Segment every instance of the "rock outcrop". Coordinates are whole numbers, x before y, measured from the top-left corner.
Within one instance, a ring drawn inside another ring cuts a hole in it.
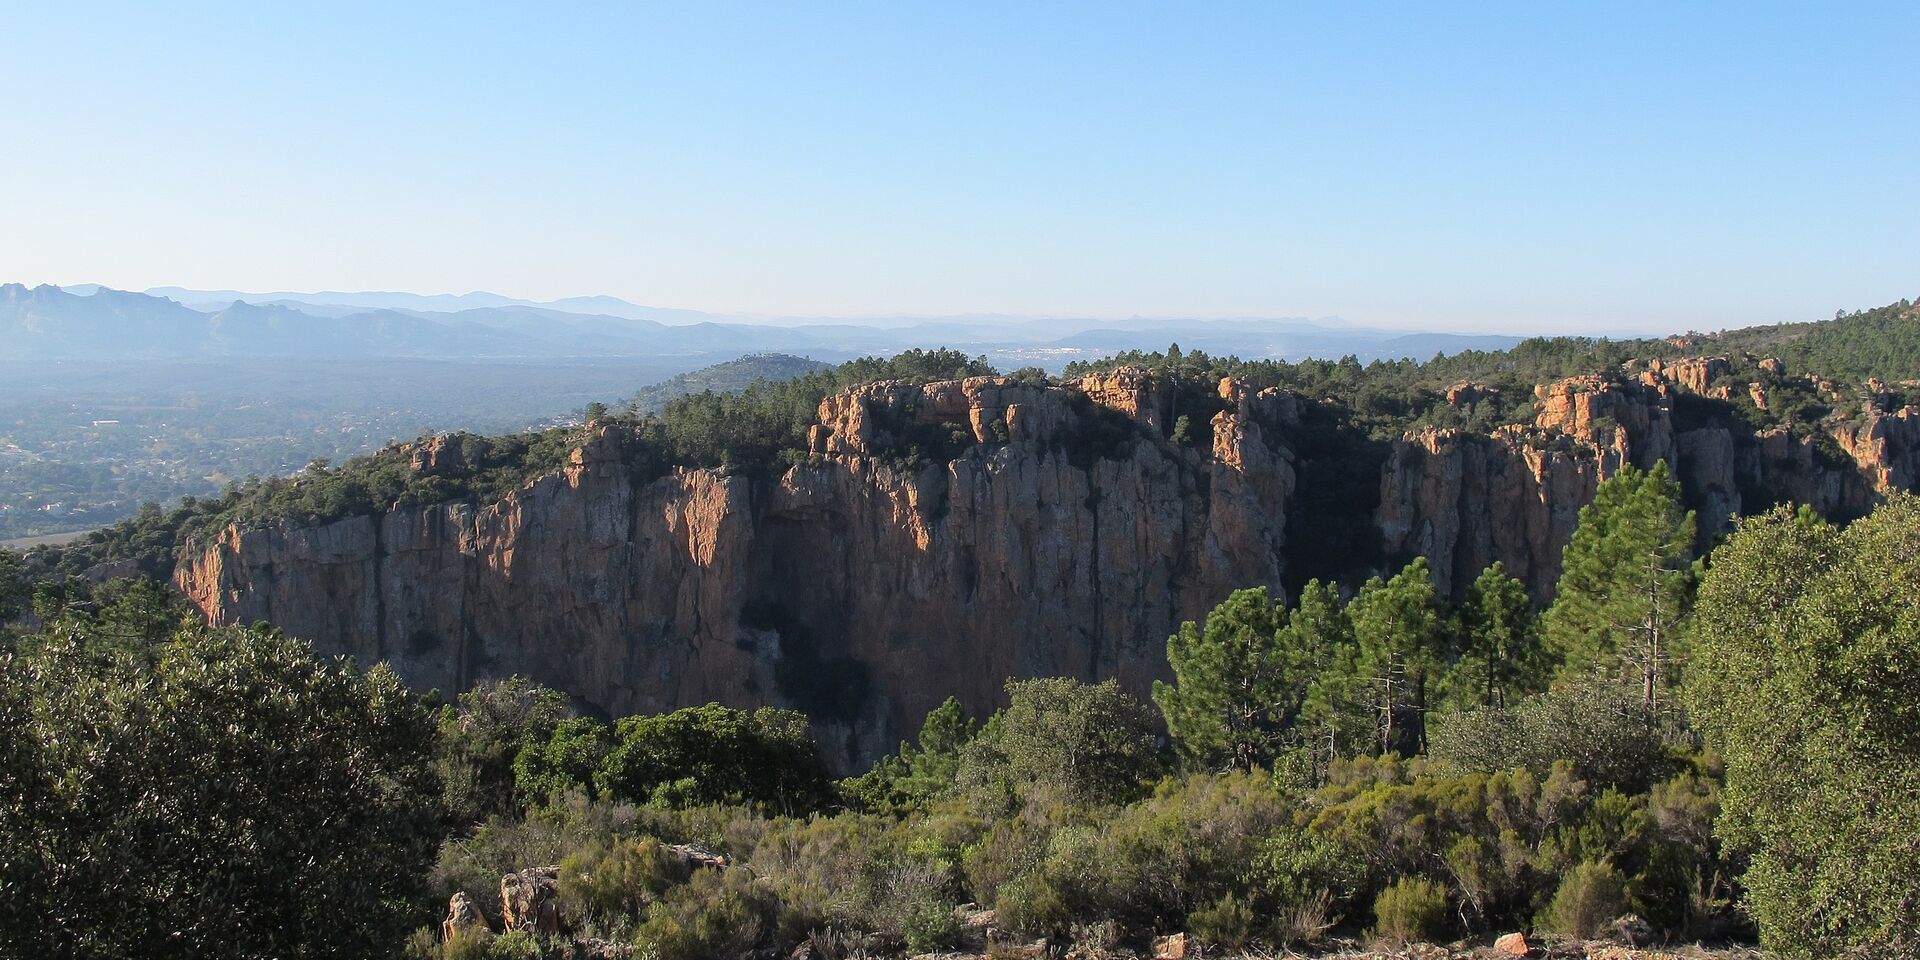
[[[1734,518],[1783,502],[1807,503],[1827,515],[1844,518],[1864,514],[1885,490],[1914,488],[1920,476],[1920,407],[1891,408],[1886,391],[1869,392],[1869,406],[1858,420],[1824,423],[1819,434],[1797,436],[1780,427],[1757,431],[1740,428],[1730,418],[1682,426],[1676,409],[1684,398],[1726,402],[1732,394],[1712,384],[1728,370],[1725,359],[1650,362],[1636,377],[1583,376],[1538,386],[1535,423],[1500,428],[1489,434],[1430,429],[1412,431],[1394,444],[1383,471],[1377,521],[1388,556],[1427,556],[1440,586],[1457,596],[1474,574],[1497,559],[1538,597],[1549,596],[1560,571],[1560,552],[1571,535],[1579,508],[1591,500],[1598,483],[1630,464],[1645,470],[1665,460],[1682,486],[1689,507],[1697,512],[1703,542],[1730,529]],[[1756,406],[1765,409],[1761,384],[1752,386]],[[1777,362],[1760,367],[1776,374],[1783,369]]]
[[[890,750],[949,694],[975,713],[993,709],[1009,676],[1115,677],[1137,695],[1166,674],[1165,639],[1182,620],[1198,618],[1235,587],[1283,587],[1325,570],[1287,570],[1288,556],[1312,558],[1315,545],[1287,543],[1300,503],[1303,398],[1226,380],[1204,396],[1175,391],[1142,370],[1121,369],[1059,387],[988,377],[924,384],[875,382],[824,399],[805,459],[774,478],[700,469],[644,474],[635,429],[610,420],[590,426],[567,466],[495,501],[409,506],[312,527],[231,528],[183,550],[175,584],[214,623],[271,622],[328,652],[390,662],[417,687],[456,691],[485,678],[524,673],[615,716],[706,703],[794,706],[809,712],[833,762],[851,770]],[[1920,410],[1876,408],[1822,440],[1702,423],[1681,408],[1725,370],[1706,360],[1540,386],[1534,422],[1483,433],[1426,428],[1389,445],[1378,480],[1313,499],[1354,505],[1357,531],[1379,534],[1381,563],[1428,555],[1441,588],[1455,593],[1495,559],[1544,596],[1559,574],[1559,553],[1599,482],[1629,464],[1672,463],[1709,535],[1734,515],[1789,498],[1844,516],[1920,476]],[[457,469],[461,444],[438,438],[412,450],[418,471]],[[1467,383],[1448,393],[1463,405],[1493,396],[1491,388]]]
[[[454,942],[474,931],[484,931],[488,929],[485,918],[471,898],[465,892],[457,892],[451,896],[447,915],[442,924],[441,938],[442,942]]]
[[[534,867],[503,875],[500,884],[503,926],[506,931],[522,930],[544,936],[559,934],[561,928],[558,893],[559,867]]]
[[[1183,444],[1162,433],[1171,412],[1142,371],[1120,371],[1078,389],[983,378],[920,385],[880,382],[826,398],[811,436],[812,456],[771,481],[710,470],[682,470],[647,482],[629,460],[630,432],[598,425],[565,468],[492,503],[409,507],[309,528],[230,529],[190,550],[175,574],[178,587],[215,623],[270,621],[330,652],[390,661],[417,686],[460,690],[483,678],[522,672],[619,716],[714,701],[738,705],[778,703],[808,710],[836,762],[850,768],[890,750],[949,694],[976,712],[992,709],[1008,676],[1116,677],[1139,695],[1165,673],[1164,638],[1238,585],[1282,586],[1289,497],[1295,481],[1285,437],[1295,420],[1293,397],[1223,382],[1215,414]],[[947,443],[957,455],[906,463],[902,451]]]

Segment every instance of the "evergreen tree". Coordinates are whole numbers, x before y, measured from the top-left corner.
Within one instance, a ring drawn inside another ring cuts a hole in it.
[[[1920,770],[1920,710],[1916,710],[1915,681],[1920,662],[1920,499],[1896,493],[1870,515],[1842,529],[1793,517],[1785,508],[1745,522],[1722,548],[1701,584],[1694,655],[1685,687],[1693,718],[1725,760],[1726,787],[1716,831],[1735,850],[1752,857],[1743,881],[1767,953],[1790,957],[1920,957]]]
[[[1208,614],[1203,627],[1189,620],[1168,640],[1168,655],[1175,677],[1175,684],[1154,683],[1153,697],[1184,760],[1198,768],[1250,770],[1271,761],[1284,734],[1296,718],[1304,696],[1303,669],[1311,664],[1310,651],[1281,645],[1281,614],[1266,588],[1237,590]]]
[[[865,774],[842,781],[842,789],[853,803],[866,810],[898,813],[919,810],[954,787],[964,747],[979,733],[979,724],[965,713],[956,698],[949,697],[925,717],[916,743],[902,743],[896,754],[885,757]]]
[[[1365,750],[1373,735],[1373,720],[1363,703],[1364,689],[1358,678],[1358,662],[1352,627],[1336,585],[1315,579],[1303,586],[1298,603],[1282,631],[1282,645],[1310,666],[1312,678],[1301,711],[1298,734],[1308,750],[1312,768],[1310,782],[1317,784],[1331,760]]]
[[[1159,773],[1150,708],[1123,692],[1113,678],[1094,684],[1062,677],[1007,682],[1008,707],[992,716],[964,752],[958,780],[970,787],[983,787],[1021,798],[1047,794],[1076,804],[1124,802],[1136,798]]]
[[[1424,725],[1422,721],[1430,689],[1442,667],[1440,610],[1426,559],[1417,558],[1390,580],[1369,579],[1347,609],[1357,647],[1356,677],[1375,720],[1376,744],[1380,752],[1418,752],[1424,748]]]
[[[1502,563],[1496,562],[1480,574],[1470,586],[1457,614],[1456,659],[1443,681],[1445,702],[1453,706],[1465,708],[1477,706],[1504,707],[1520,695],[1544,688],[1543,658],[1535,618],[1523,583],[1508,575]]]
[[[369,957],[397,955],[403,934],[416,923],[439,837],[428,752],[432,719],[385,664],[362,673],[343,660],[318,660],[308,645],[267,630],[182,626],[144,661],[99,653],[111,644],[84,635],[82,623],[22,654],[0,654],[0,892],[0,957]]]
[[[1559,660],[1561,675],[1599,672],[1639,686],[1650,723],[1656,717],[1675,678],[1675,665],[1684,653],[1680,626],[1687,611],[1695,573],[1690,564],[1696,527],[1694,515],[1680,506],[1680,489],[1663,462],[1644,472],[1629,466],[1599,485],[1594,501],[1580,510],[1578,527],[1563,553],[1563,570],[1554,600],[1543,620],[1548,647]]]

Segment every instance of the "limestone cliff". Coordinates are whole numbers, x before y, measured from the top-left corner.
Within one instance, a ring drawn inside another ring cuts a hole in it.
[[[1723,367],[1703,360],[1550,383],[1537,389],[1533,421],[1484,433],[1422,428],[1391,444],[1376,481],[1328,495],[1297,473],[1306,399],[1225,379],[1199,405],[1145,372],[1127,368],[1053,387],[989,377],[924,384],[877,382],[824,399],[803,460],[774,478],[681,468],[663,477],[642,471],[634,427],[602,424],[589,430],[565,467],[492,502],[408,507],[313,527],[230,528],[183,551],[175,583],[214,622],[269,621],[330,651],[392,662],[414,685],[451,692],[486,678],[523,672],[614,716],[708,702],[805,708],[836,762],[849,769],[888,751],[948,694],[978,713],[993,708],[1007,676],[1117,677],[1138,695],[1166,673],[1165,637],[1240,586],[1283,586],[1327,570],[1285,568],[1315,555],[1317,545],[1286,542],[1306,502],[1351,504],[1381,563],[1426,554],[1444,591],[1454,592],[1495,559],[1544,595],[1558,575],[1559,553],[1599,482],[1625,465],[1671,461],[1709,533],[1735,514],[1791,498],[1837,514],[1862,511],[1877,491],[1920,477],[1920,410],[1873,405],[1859,418],[1826,426],[1830,440],[1734,428],[1687,405],[1713,399]],[[459,445],[427,440],[410,453],[415,471],[458,468]],[[1454,404],[1481,402],[1495,391],[1467,383],[1445,393]]]

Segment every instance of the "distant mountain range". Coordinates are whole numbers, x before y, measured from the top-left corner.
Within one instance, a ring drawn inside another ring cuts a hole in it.
[[[0,359],[109,361],[232,358],[307,358],[530,359],[738,355],[778,352],[831,361],[916,347],[946,346],[986,355],[1002,368],[1035,365],[1056,370],[1069,362],[1131,350],[1159,350],[1172,343],[1217,354],[1292,359],[1354,355],[1364,361],[1505,348],[1520,341],[1511,336],[1414,333],[1349,326],[1336,320],[1278,319],[1192,320],[1151,318],[1120,321],[1029,317],[743,318],[641,306],[611,297],[580,297],[540,303],[485,293],[429,296],[401,293],[255,293],[158,288],[140,294],[92,285],[27,287],[18,283],[0,285]]]

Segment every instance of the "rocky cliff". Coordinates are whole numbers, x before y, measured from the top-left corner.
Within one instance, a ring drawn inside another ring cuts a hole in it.
[[[1861,515],[1887,488],[1913,489],[1920,474],[1920,407],[1892,407],[1884,385],[1869,384],[1861,413],[1856,418],[1826,421],[1797,434],[1782,426],[1750,429],[1735,412],[1731,388],[1711,385],[1729,366],[1719,357],[1663,363],[1657,360],[1613,376],[1582,376],[1536,387],[1535,422],[1484,433],[1431,429],[1413,431],[1395,443],[1382,473],[1377,521],[1388,556],[1427,556],[1442,587],[1457,594],[1474,575],[1498,559],[1538,597],[1549,596],[1559,573],[1559,555],[1599,482],[1629,463],[1646,470],[1663,459],[1676,474],[1706,542],[1730,530],[1734,518],[1784,502],[1811,504],[1824,515],[1843,519]],[[1753,382],[1744,391],[1759,411],[1768,406],[1764,385]],[[1831,400],[1842,399],[1831,383],[1808,381]],[[1471,384],[1449,395],[1454,403],[1472,402]],[[1784,376],[1777,361],[1762,361],[1763,370]]]
[[[771,481],[691,469],[645,483],[629,463],[627,427],[599,426],[573,454],[571,465],[489,505],[441,504],[304,528],[231,529],[186,551],[175,583],[214,622],[270,621],[329,650],[392,662],[414,685],[455,691],[483,678],[523,672],[617,716],[705,702],[790,704],[806,709],[843,766],[887,752],[948,694],[978,711],[992,706],[1007,676],[1116,676],[1137,692],[1164,672],[1164,638],[1180,620],[1200,616],[1231,586],[1281,583],[1288,500],[1294,481],[1285,435],[1295,420],[1293,397],[1222,382],[1206,445],[1167,438],[1171,409],[1150,376],[1126,370],[1060,389],[985,377],[917,386],[886,382],[830,397],[821,405],[810,458]],[[912,465],[901,456],[905,440],[952,429],[958,456]],[[441,453],[423,449],[414,462],[430,470]]]
[[[1126,369],[1053,387],[988,377],[926,384],[874,383],[823,400],[805,459],[772,479],[685,468],[654,480],[637,467],[631,426],[592,427],[566,467],[491,503],[418,506],[306,528],[230,529],[184,550],[175,583],[214,622],[270,621],[331,651],[390,661],[414,684],[453,692],[481,679],[522,672],[616,716],[706,702],[805,708],[838,764],[850,768],[888,751],[948,694],[979,713],[992,708],[1007,676],[1117,677],[1137,694],[1166,672],[1164,638],[1241,585],[1282,586],[1319,571],[1287,571],[1289,518],[1298,503],[1295,444],[1304,399],[1223,380],[1198,409],[1147,372]],[[1690,496],[1710,520],[1788,497],[1838,512],[1863,506],[1878,488],[1913,485],[1920,447],[1920,412],[1877,410],[1832,433],[1843,463],[1788,435],[1679,424],[1675,400],[1708,387],[1715,371],[1682,363],[1630,376],[1568,380],[1538,390],[1535,422],[1480,434],[1424,429],[1391,444],[1376,488],[1350,491],[1385,560],[1425,553],[1449,591],[1497,558],[1536,589],[1551,588],[1560,549],[1598,482],[1627,463],[1674,462]],[[415,470],[447,469],[449,449],[429,442],[413,453]],[[1479,391],[1463,384],[1448,399],[1471,404]]]

